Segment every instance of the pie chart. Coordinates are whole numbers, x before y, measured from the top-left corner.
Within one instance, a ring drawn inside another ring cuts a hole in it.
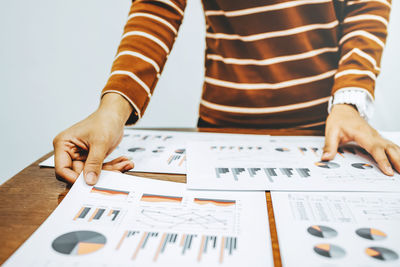
[[[361,237],[370,240],[382,240],[386,238],[387,236],[385,233],[377,229],[371,228],[361,228],[356,230],[356,234]]]
[[[75,232],[70,232],[62,235],[58,237],[54,240],[52,244],[52,248],[56,251],[63,254],[70,255],[83,255],[88,254],[94,252],[103,248],[106,243],[106,237],[99,233],[92,231],[73,231]]]
[[[354,163],[350,165],[353,167],[359,169],[371,169],[374,167],[370,164],[364,163]]]
[[[381,247],[370,247],[365,250],[366,254],[373,258],[383,261],[393,261],[398,259],[399,257],[397,253],[389,249]]]
[[[291,150],[287,148],[277,148],[274,150],[281,152],[288,152]]]
[[[311,226],[307,229],[308,233],[316,237],[323,238],[331,238],[337,236],[337,231],[332,228],[326,226],[318,225],[315,225]]]
[[[345,256],[346,254],[345,250],[338,246],[330,244],[319,244],[314,247],[314,251],[319,255],[328,258],[341,258]]]
[[[334,162],[322,161],[318,161],[320,162],[316,162],[315,165],[322,168],[330,169],[339,168],[340,166],[340,165]]]

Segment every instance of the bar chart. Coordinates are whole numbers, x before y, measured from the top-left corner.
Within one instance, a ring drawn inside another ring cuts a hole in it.
[[[232,179],[234,181],[238,181],[241,179],[248,179],[251,181],[252,178],[268,179],[269,182],[272,183],[281,178],[307,178],[311,176],[311,170],[308,168],[275,168],[247,167],[248,168],[242,167],[233,168],[225,167],[215,167],[215,174],[216,178]]]
[[[74,222],[87,223],[95,224],[108,225],[117,223],[124,214],[124,210],[120,208],[110,208],[102,206],[98,207],[90,205],[83,205],[76,213],[73,219]]]
[[[116,251],[130,251],[130,258],[133,262],[137,261],[144,262],[148,261],[161,263],[164,260],[176,259],[173,261],[180,261],[180,258],[186,258],[186,262],[200,262],[205,261],[223,264],[225,259],[233,256],[238,247],[239,239],[235,236],[207,235],[200,234],[169,232],[149,231],[135,230],[127,230],[122,233],[120,240],[115,248]]]

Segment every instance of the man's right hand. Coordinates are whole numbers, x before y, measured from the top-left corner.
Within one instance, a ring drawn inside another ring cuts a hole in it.
[[[133,163],[125,157],[121,157],[103,165],[104,159],[115,149],[122,139],[124,126],[132,111],[132,106],[121,95],[114,93],[107,93],[102,99],[98,109],[88,117],[62,132],[55,137],[53,143],[55,154],[55,169],[57,177],[73,184],[83,170],[84,177],[87,184],[92,185],[96,184],[102,168],[107,170],[111,170],[124,172],[133,168]]]

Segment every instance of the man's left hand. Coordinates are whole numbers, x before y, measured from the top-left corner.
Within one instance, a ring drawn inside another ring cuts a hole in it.
[[[338,147],[343,144],[354,141],[368,152],[374,159],[383,173],[390,176],[394,175],[393,167],[398,172],[400,172],[400,147],[388,140],[384,138],[361,117],[354,106],[346,104],[338,104],[333,106],[330,114],[327,119],[325,134],[325,143],[324,152],[321,159],[324,161],[332,160],[336,156]]]

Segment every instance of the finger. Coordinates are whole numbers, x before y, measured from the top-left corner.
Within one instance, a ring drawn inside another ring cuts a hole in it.
[[[385,152],[384,147],[379,145],[374,145],[369,152],[377,163],[379,167],[383,173],[389,176],[393,176],[394,174],[394,172],[392,168],[388,158]]]
[[[340,141],[339,131],[340,130],[337,129],[333,130],[327,130],[327,132],[325,138],[325,145],[323,149],[323,154],[321,158],[322,162],[323,161],[333,160],[335,158]]]
[[[114,159],[110,161],[105,163],[106,164],[115,164],[117,163],[131,160],[132,159],[126,156],[121,156],[119,157]]]
[[[62,146],[63,145],[56,145],[55,148],[55,154],[54,158],[55,164],[55,172],[58,179],[64,180],[68,182],[69,183],[74,183],[77,178],[79,174],[72,170],[72,159],[70,155]]]
[[[102,167],[104,159],[106,156],[107,150],[104,144],[100,143],[92,145],[89,149],[89,153],[84,167],[84,176],[85,180],[88,185],[93,185],[97,183]]]
[[[399,146],[393,144],[388,146],[385,151],[386,151],[386,155],[388,156],[391,163],[395,170],[400,173],[400,147],[397,147]]]
[[[103,165],[103,170],[116,171],[124,172],[129,170],[133,168],[134,166],[133,162],[129,161],[130,160],[126,160],[121,162],[111,164],[111,162],[107,163]]]
[[[84,162],[83,161],[75,160],[72,163],[72,167],[73,171],[74,171],[79,174],[83,171],[84,166]]]

